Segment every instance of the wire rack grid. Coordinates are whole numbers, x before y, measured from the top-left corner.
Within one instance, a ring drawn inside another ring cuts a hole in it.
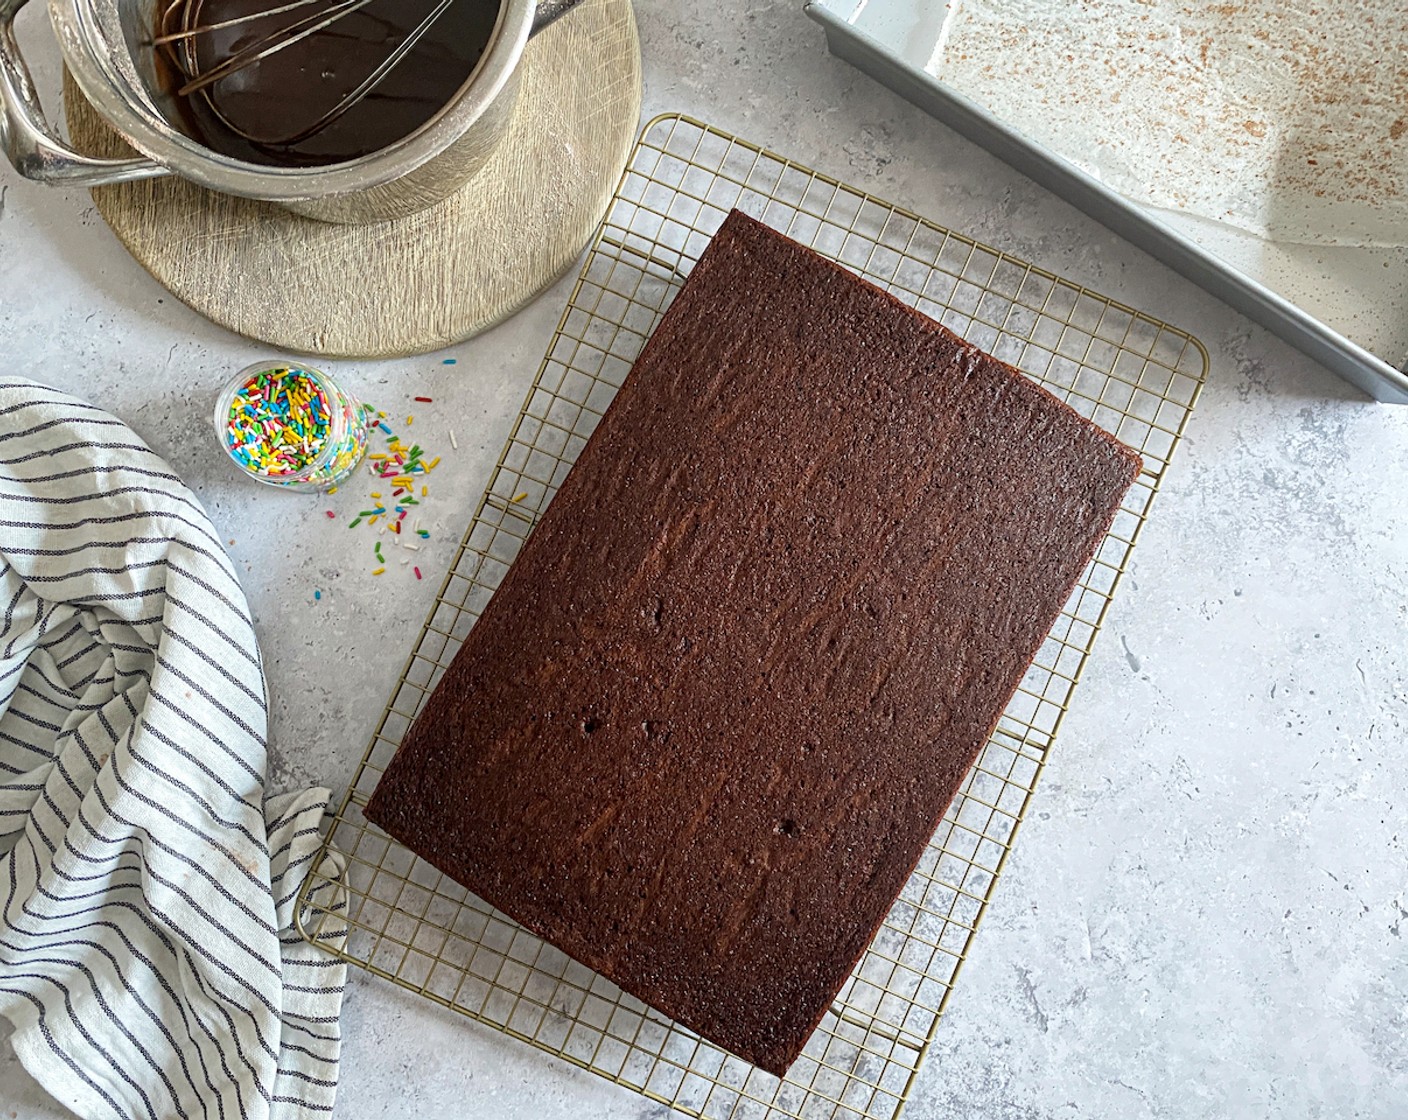
[[[1114,592],[1205,378],[1208,355],[1188,333],[684,115],[667,115],[646,125],[483,499],[324,844],[344,855],[349,906],[338,916],[309,907],[303,933],[321,944],[326,924],[349,930],[338,955],[429,999],[635,1090],[685,1115],[725,1120],[891,1120],[898,1116],[960,972]],[[1143,455],[1144,470],[884,924],[796,1064],[779,1080],[712,1046],[534,936],[425,863],[364,819],[362,809],[408,728],[574,462],[693,263],[733,206],[832,257],[1028,375]]]

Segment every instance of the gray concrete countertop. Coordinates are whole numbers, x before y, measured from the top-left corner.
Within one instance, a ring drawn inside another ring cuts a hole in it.
[[[1399,1117],[1408,1097],[1408,671],[1408,409],[1372,405],[1312,362],[831,56],[797,0],[702,6],[678,0],[639,0],[647,115],[675,109],[706,119],[1198,333],[1212,354],[1211,376],[1033,804],[1033,810],[914,1091],[908,1118]],[[323,517],[324,508],[239,481],[212,442],[207,414],[218,381],[266,351],[204,322],[167,294],[127,257],[82,193],[46,189],[0,174],[0,332],[8,367],[84,396],[122,416],[190,482],[229,541],[255,612],[272,688],[273,790],[318,783],[344,788],[507,433],[570,288],[566,279],[505,325],[442,356],[330,366],[390,412],[418,394],[416,432],[456,431],[461,449],[445,457],[424,519],[435,535],[419,556],[429,578],[370,578],[366,539]],[[664,1116],[659,1106],[355,972],[346,998],[339,1116],[554,1120]],[[61,1116],[0,1042],[0,1118]],[[57,57],[35,10],[22,20],[44,89],[56,89]]]

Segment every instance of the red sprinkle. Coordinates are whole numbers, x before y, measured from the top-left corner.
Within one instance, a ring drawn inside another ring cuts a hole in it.
[[[334,511],[330,510],[326,510],[326,516],[330,519],[335,519],[336,515]]]
[[[413,568],[416,577],[419,581],[422,577],[420,570],[418,566]]]
[[[420,396],[412,398],[417,402],[429,403],[433,403],[431,398]]]

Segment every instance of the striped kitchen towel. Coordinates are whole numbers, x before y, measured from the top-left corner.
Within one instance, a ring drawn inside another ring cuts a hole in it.
[[[344,963],[301,939],[293,921],[298,891],[318,851],[318,829],[329,791],[265,795],[267,706],[264,675],[246,600],[216,532],[190,490],[126,425],[97,408],[30,382],[0,377],[0,928],[0,1014],[13,1025],[12,1045],[26,1068],[56,1099],[82,1117],[201,1120],[286,1120],[330,1113],[336,1086]],[[309,907],[335,912],[346,904],[327,884]],[[318,870],[335,881],[339,867]]]

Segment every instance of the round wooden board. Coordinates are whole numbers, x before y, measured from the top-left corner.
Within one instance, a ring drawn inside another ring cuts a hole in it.
[[[530,42],[523,57],[520,99],[508,132],[487,165],[461,192],[425,211],[393,222],[358,226],[329,224],[305,218],[272,204],[219,194],[172,177],[98,188],[92,192],[98,210],[131,254],[178,299],[222,326],[283,350],[335,357],[390,357],[424,353],[464,340],[510,316],[568,269],[595,230],[619,180],[638,128],[641,98],[639,42],[630,0],[586,0]],[[71,136],[80,149],[107,156],[129,150],[65,76],[65,106]]]

